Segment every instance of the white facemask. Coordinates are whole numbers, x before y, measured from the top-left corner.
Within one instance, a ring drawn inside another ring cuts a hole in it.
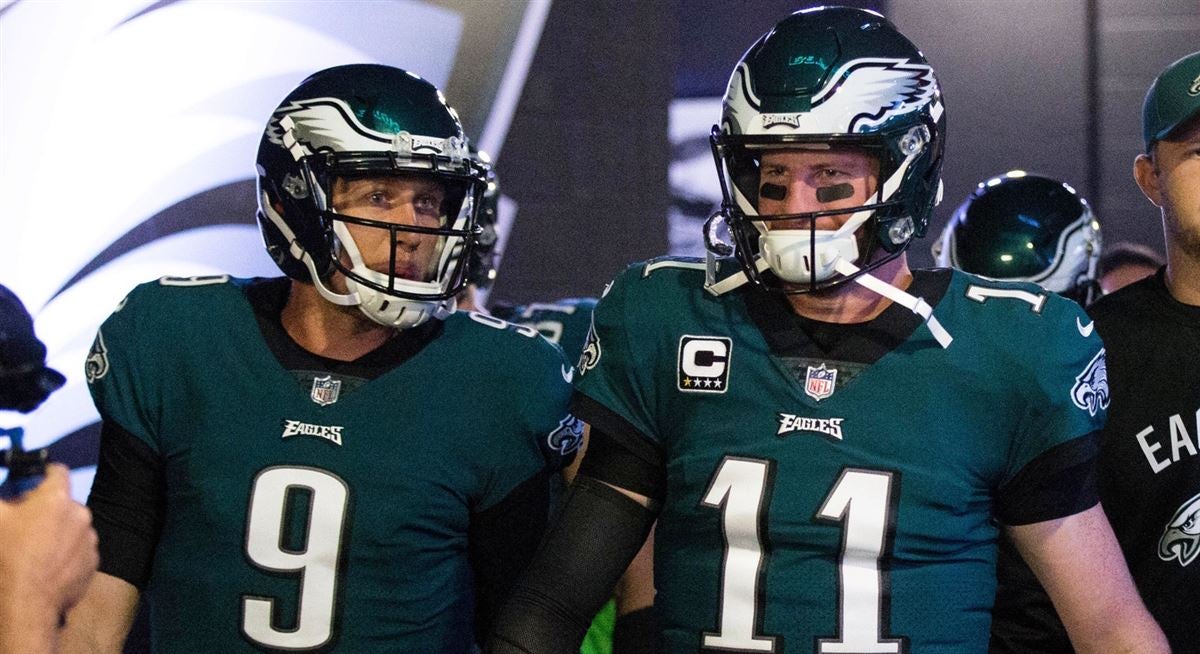
[[[442,300],[420,300],[396,297],[382,292],[347,277],[346,284],[351,295],[357,297],[357,305],[361,312],[373,321],[381,325],[398,329],[406,329],[418,326],[431,318],[444,319],[455,311],[457,301],[453,298]],[[390,275],[372,270],[365,265],[356,244],[348,230],[342,222],[334,221],[333,230],[340,244],[350,259],[352,272],[381,286],[388,287]],[[396,277],[394,284],[396,290],[417,293],[436,293],[441,289],[438,282],[420,282]],[[318,288],[324,296],[323,284],[318,284]]]

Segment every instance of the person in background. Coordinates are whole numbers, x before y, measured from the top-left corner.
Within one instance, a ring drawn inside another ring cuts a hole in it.
[[[1099,295],[1097,267],[1102,248],[1101,224],[1087,200],[1068,184],[1057,179],[1016,170],[981,182],[957,209],[932,248],[936,263],[997,280],[1032,282],[1086,306]]]
[[[1102,294],[1110,294],[1123,287],[1156,273],[1165,263],[1163,256],[1152,248],[1141,244],[1129,242],[1120,242],[1105,247],[1098,264],[1098,280]]]
[[[1103,347],[1097,335],[1081,330],[1082,308],[1033,284],[997,282],[951,270],[911,271],[904,251],[924,232],[939,196],[947,112],[934,71],[919,49],[878,13],[838,6],[796,11],[749,48],[733,71],[712,141],[724,194],[723,217],[733,235],[730,260],[657,259],[631,266],[610,285],[596,308],[573,399],[574,412],[591,426],[588,450],[559,518],[495,622],[488,649],[495,654],[573,652],[593,615],[657,519],[654,574],[664,651],[955,653],[984,651],[988,640],[1000,523],[1049,589],[1081,652],[1166,653],[1166,641],[1138,598],[1090,480],[1106,406]]]
[[[1101,298],[1088,310],[1108,351],[1108,375],[1111,403],[1108,424],[1104,431],[1099,462],[1099,493],[1134,579],[1148,607],[1163,628],[1176,654],[1200,652],[1200,623],[1189,608],[1200,603],[1200,445],[1200,51],[1184,57],[1167,66],[1149,88],[1142,108],[1145,151],[1134,161],[1134,179],[1147,199],[1160,210],[1167,264],[1152,275]]]
[[[91,523],[91,511],[71,499],[67,467],[57,464],[47,465],[43,481],[16,500],[0,500],[0,653],[45,654],[57,651],[61,618],[83,595],[98,565],[97,537]],[[7,288],[0,285],[0,411],[31,412],[66,381],[60,373],[45,366],[46,347],[35,336],[32,319],[18,298]]]
[[[549,477],[569,463],[582,438],[582,426],[567,411],[572,367],[538,332],[454,309],[473,242],[488,167],[472,154],[457,115],[436,87],[413,73],[380,64],[351,64],[322,70],[305,79],[271,112],[257,156],[260,225],[268,252],[286,276],[272,279],[166,278],[136,287],[100,328],[87,361],[88,384],[103,421],[97,473],[89,500],[100,536],[101,572],[67,620],[67,652],[119,652],[139,601],[148,600],[153,647],[161,651],[306,651],[471,653],[542,534],[549,512]]]
[[[1196,457],[1200,442],[1200,230],[1200,55],[1200,51],[1172,63],[1153,81],[1142,105],[1144,150],[1134,161],[1133,178],[1144,194],[1160,211],[1167,252],[1166,264],[1152,274],[1098,299],[1087,311],[1094,321],[1080,327],[1098,333],[1106,345],[1107,381],[1104,391],[1110,396],[1109,419],[1102,433],[1097,469],[1098,492],[1136,586],[1176,653],[1200,652],[1200,626],[1186,608],[1200,600],[1200,566],[1192,565],[1200,551],[1200,460]],[[1025,613],[1020,603],[995,618],[991,653],[1069,654],[1072,650],[1061,621],[1046,605],[1044,591],[1030,579],[1009,578],[1010,596],[1022,598]]]

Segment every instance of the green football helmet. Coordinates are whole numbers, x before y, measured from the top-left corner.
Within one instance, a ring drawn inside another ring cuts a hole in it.
[[[431,318],[444,318],[455,310],[455,297],[465,284],[468,260],[478,234],[477,215],[487,183],[488,166],[470,151],[459,118],[436,87],[410,72],[379,64],[354,64],[330,68],[311,75],[284,99],[268,121],[258,152],[258,221],[269,253],[285,274],[296,280],[313,283],[325,299],[339,305],[356,306],[373,321],[400,329],[416,326]],[[330,202],[335,180],[411,174],[434,180],[444,191],[438,227],[402,225],[337,213]],[[391,264],[386,272],[368,268],[347,225],[386,231],[391,240]],[[397,272],[397,250],[405,248],[404,239],[436,239],[436,254],[419,280]],[[327,282],[336,271],[345,276],[348,293],[333,291]]]
[[[721,183],[724,204],[718,217],[727,223],[734,242],[734,253],[746,277],[762,286],[789,293],[808,292],[846,282],[899,256],[915,238],[924,236],[933,207],[940,201],[945,114],[939,85],[924,55],[879,13],[844,7],[821,7],[796,12],[779,23],[748,50],[732,73],[724,99],[721,123],[713,128],[711,141]],[[760,158],[766,149],[820,149],[845,145],[866,149],[879,158],[878,187],[871,201],[855,208],[782,215],[759,215]],[[838,230],[816,230],[816,217],[851,213],[849,220]],[[809,220],[808,229],[767,229],[768,222]],[[729,250],[718,247],[713,252],[724,255]]]
[[[1097,266],[1101,251],[1101,227],[1087,200],[1066,183],[1048,177],[1017,171],[1012,171],[981,183],[956,211],[932,249],[939,265],[953,267],[994,279],[1033,282],[1085,305],[1098,295]]]

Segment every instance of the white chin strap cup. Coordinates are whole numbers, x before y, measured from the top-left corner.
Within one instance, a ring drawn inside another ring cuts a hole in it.
[[[456,307],[456,302],[453,298],[439,302],[400,298],[380,292],[372,288],[357,283],[352,279],[346,278],[347,285],[360,299],[358,309],[371,320],[383,326],[402,330],[418,326],[431,318],[444,319],[453,313]],[[362,275],[364,271],[355,271]],[[378,275],[384,279],[387,275]]]
[[[905,307],[923,319],[930,331],[941,347],[948,348],[952,342],[953,338],[944,328],[932,313],[932,307],[921,298],[912,295],[881,280],[867,273],[862,273],[852,280],[869,290]],[[844,259],[840,259],[833,263],[837,272],[847,277],[859,273],[860,269],[852,263]]]
[[[759,241],[761,256],[771,270],[784,281],[797,284],[826,281],[837,273],[835,263],[842,260],[855,261],[859,255],[857,244],[853,231],[845,234],[828,230],[804,230],[773,230],[761,235]],[[811,259],[814,252],[816,256],[815,262]]]

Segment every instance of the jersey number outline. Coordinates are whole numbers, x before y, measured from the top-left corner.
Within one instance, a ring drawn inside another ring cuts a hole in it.
[[[504,330],[510,329],[528,338],[535,338],[541,335],[537,330],[529,326],[509,322],[488,314],[471,311],[468,314],[469,318],[475,322],[495,329]]]
[[[813,518],[820,521],[843,524],[838,569],[838,635],[815,639],[818,654],[905,654],[908,638],[883,635],[883,627],[889,620],[890,587],[886,568],[894,540],[898,495],[893,492],[899,474],[888,471],[844,467]],[[721,511],[724,551],[721,570],[721,594],[718,611],[718,631],[702,633],[702,647],[737,652],[775,652],[777,637],[762,634],[762,606],[766,594],[760,589],[765,563],[763,540],[774,475],[774,461],[725,456],[717,466],[700,505]]]
[[[323,647],[333,638],[339,570],[349,502],[349,489],[344,480],[330,472],[315,468],[292,466],[271,466],[260,471],[252,482],[246,528],[245,555],[252,565],[275,575],[297,575],[299,583],[296,626],[290,629],[278,628],[273,617],[276,598],[244,594],[241,603],[241,629],[244,636],[256,644],[295,651]],[[310,506],[302,550],[287,549],[283,542],[289,497],[297,490],[310,492]]]
[[[990,298],[999,298],[1014,299],[1028,303],[1034,313],[1040,314],[1048,297],[1043,293],[1035,293],[1019,289],[999,288],[971,284],[966,288],[965,295],[968,299],[984,304]]]

